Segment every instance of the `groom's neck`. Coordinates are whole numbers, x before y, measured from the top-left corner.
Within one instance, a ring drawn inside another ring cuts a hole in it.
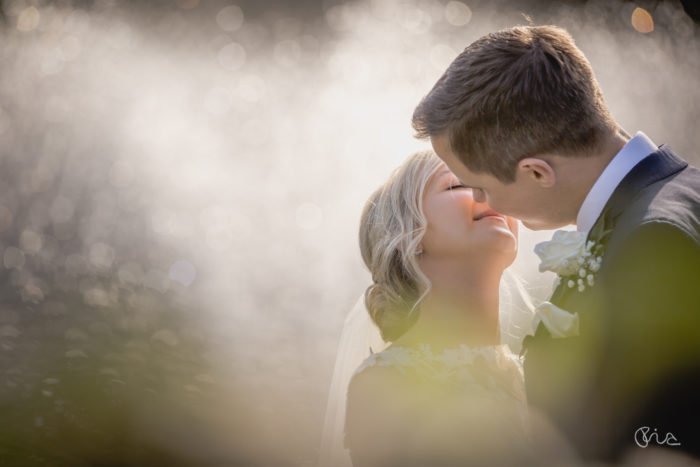
[[[589,156],[570,157],[558,156],[557,167],[557,174],[559,181],[561,199],[567,200],[567,214],[571,224],[575,224],[580,208],[594,185],[610,162],[628,141],[630,137],[622,130],[609,135],[599,152]]]

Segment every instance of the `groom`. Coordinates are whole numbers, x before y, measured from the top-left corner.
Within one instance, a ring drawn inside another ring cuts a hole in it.
[[[553,26],[513,28],[489,34],[469,45],[454,61],[415,110],[412,122],[419,138],[429,138],[437,154],[472,191],[476,201],[488,203],[493,209],[520,219],[530,229],[554,229],[573,223],[589,243],[581,248],[582,268],[562,272],[550,302],[559,314],[579,321],[565,332],[542,320],[524,344],[526,385],[530,407],[546,414],[585,459],[614,461],[631,451],[656,447],[700,457],[700,171],[675,154],[668,145],[656,146],[642,131],[631,137],[616,123],[606,105],[590,64],[565,30]]]

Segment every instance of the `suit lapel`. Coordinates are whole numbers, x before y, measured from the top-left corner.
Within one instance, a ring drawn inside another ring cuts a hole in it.
[[[672,175],[686,168],[688,163],[674,154],[668,145],[661,145],[659,149],[642,160],[624,177],[611,196],[601,214],[589,233],[596,232],[599,223],[604,222],[608,229],[613,228],[618,217],[629,205],[636,195],[644,188],[656,182]]]

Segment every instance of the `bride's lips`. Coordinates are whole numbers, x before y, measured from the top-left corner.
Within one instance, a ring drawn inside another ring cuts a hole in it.
[[[473,218],[474,221],[478,221],[485,218],[497,218],[501,219],[505,221],[506,220],[505,216],[491,209],[487,209],[485,210],[480,212],[476,214]]]

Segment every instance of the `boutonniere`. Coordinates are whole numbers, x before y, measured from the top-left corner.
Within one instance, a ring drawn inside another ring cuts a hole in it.
[[[577,313],[571,313],[558,307],[550,302],[547,301],[539,305],[535,310],[535,315],[533,319],[533,329],[537,329],[540,322],[542,322],[553,338],[562,338],[573,337],[579,335],[579,317]]]
[[[595,285],[595,276],[601,265],[604,246],[599,240],[587,240],[588,234],[584,232],[558,230],[554,234],[552,240],[537,244],[534,250],[541,260],[539,267],[539,272],[552,271],[558,275],[558,281],[564,281],[568,288],[577,287],[579,292],[583,292],[587,286]]]

